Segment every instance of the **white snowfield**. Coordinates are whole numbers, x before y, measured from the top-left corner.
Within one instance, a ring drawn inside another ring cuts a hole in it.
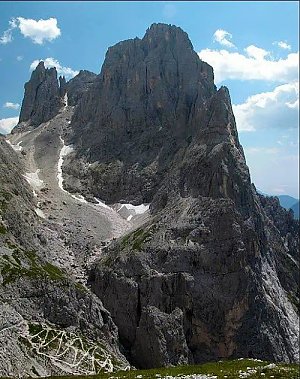
[[[63,187],[63,183],[62,168],[63,161],[64,157],[73,151],[73,147],[72,146],[68,146],[64,144],[64,140],[63,140],[60,135],[60,141],[62,142],[63,146],[61,149],[59,156],[58,165],[58,171],[57,175],[59,188],[63,191],[66,192]],[[77,200],[79,200],[78,198]]]
[[[74,198],[74,199],[79,201],[83,203],[87,203],[87,202],[83,196],[81,195],[77,195],[71,194],[71,197]]]
[[[136,214],[142,214],[146,212],[149,208],[149,204],[141,204],[136,206],[131,204],[122,204],[122,205],[118,211],[119,211],[124,207],[129,210],[133,210],[135,213]]]
[[[35,191],[36,188],[37,190],[41,188],[44,184],[43,180],[40,179],[38,175],[38,174],[40,170],[38,169],[34,172],[30,173],[26,173],[23,176],[32,187]]]
[[[16,144],[13,144],[8,140],[5,141],[16,151],[22,151],[22,149],[23,149],[21,145],[22,141],[20,141]]]
[[[67,91],[64,96],[64,101],[63,99],[64,103],[64,106],[67,107],[68,105],[68,96]]]
[[[149,204],[141,204],[136,206],[131,204],[122,204],[120,208],[116,211],[119,213],[126,216],[127,221],[130,221],[134,216],[138,215],[143,214],[149,210]]]
[[[46,217],[44,213],[41,209],[37,208],[36,207],[35,212],[39,217],[40,217],[44,219],[46,219]]]

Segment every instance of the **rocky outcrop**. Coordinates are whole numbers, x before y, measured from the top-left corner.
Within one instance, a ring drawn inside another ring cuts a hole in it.
[[[13,149],[9,146],[4,137],[0,137],[0,163],[1,167],[0,178],[0,220],[4,228],[10,231],[18,240],[18,242],[28,249],[34,248],[38,242],[37,234],[34,232],[37,225],[37,220],[34,211],[36,204],[32,191],[22,175],[24,168]],[[7,233],[3,233],[3,237],[5,237]]]
[[[65,167],[65,173],[76,175],[84,182],[84,187],[89,189],[96,196],[108,202],[116,202],[121,199],[139,202],[150,202],[162,179],[172,162],[177,151],[188,146],[197,129],[208,100],[216,91],[213,81],[213,72],[211,67],[200,59],[194,51],[186,33],[179,28],[155,23],[146,33],[144,38],[120,42],[108,50],[101,72],[91,87],[82,98],[72,120],[72,127],[75,132],[71,142],[77,144],[77,156],[72,167]],[[85,173],[75,169],[76,162],[80,157],[93,164]]]
[[[20,114],[19,121],[20,123],[25,121],[34,126],[35,126],[48,121],[56,115],[63,104],[60,94],[60,88],[57,79],[57,73],[55,68],[45,69],[44,62],[40,62],[36,68],[32,73],[30,80],[25,85],[25,92]]]
[[[67,91],[67,90],[66,86],[67,88],[65,77],[59,76],[59,94],[62,99],[64,99]]]
[[[240,145],[228,90],[222,86],[218,91],[214,88],[212,69],[198,58],[184,32],[172,26],[153,25],[142,40],[136,39],[120,43],[109,50],[100,75],[94,85],[82,100],[72,120],[77,157],[90,162],[91,166],[81,178],[82,183],[101,198],[112,202],[122,199],[134,202],[151,201],[152,220],[109,247],[92,272],[90,279],[93,291],[102,299],[118,327],[120,338],[132,360],[142,366],[178,364],[183,356],[191,363],[245,356],[254,358],[284,361],[298,361],[299,324],[297,283],[299,262],[294,252],[299,246],[296,223],[278,204],[278,215],[283,214],[282,222],[276,219],[252,186],[242,147]],[[183,317],[182,326],[185,342],[180,331],[172,343],[180,340],[181,352],[188,348],[188,354],[177,354],[171,363],[169,356],[170,348],[164,349],[165,334],[157,335],[155,325],[167,325],[175,309],[181,309]],[[146,334],[151,342],[141,348],[141,341]],[[159,351],[159,358],[154,358],[153,351]],[[80,127],[86,125],[84,134]]]
[[[293,205],[290,209],[293,211],[294,217],[294,218],[299,220],[299,213],[300,205],[299,200],[297,203]]]
[[[188,364],[188,349],[184,335],[183,322],[183,314],[181,310],[177,308],[170,314],[164,313],[160,311],[154,306],[144,307],[142,312],[137,333],[137,337],[134,344],[132,351],[133,356],[135,357],[136,363],[139,367],[147,368]],[[148,344],[144,344],[146,340]]]
[[[281,284],[287,293],[290,300],[299,313],[300,310],[299,276],[299,220],[295,220],[291,210],[287,210],[280,206],[279,199],[276,197],[267,197],[259,194],[259,199],[265,214],[264,222],[271,228],[276,231],[271,238],[272,238],[271,244],[277,248],[273,250],[273,258],[276,262],[278,276]],[[284,248],[281,247],[283,243]]]
[[[182,310],[185,341],[182,346],[188,345],[189,363],[245,356],[254,358],[284,361],[294,361],[298,359],[299,318],[297,282],[299,278],[299,264],[292,256],[271,220],[263,219],[254,212],[245,220],[230,199],[213,199],[209,197],[183,198],[178,196],[169,201],[163,212],[156,214],[152,222],[132,233],[108,249],[93,271],[91,278],[92,289],[102,299],[118,327],[121,341],[127,348],[133,362],[149,367],[155,342],[137,350],[135,346],[152,327],[152,321],[142,315],[150,305],[169,315],[177,308]],[[167,353],[161,348],[161,364],[169,363]],[[258,222],[262,222],[262,230],[257,229]]]
[[[67,84],[68,100],[68,104],[72,106],[73,106],[77,105],[82,97],[89,89],[93,84],[96,79],[97,75],[93,73],[86,70],[80,70],[79,74],[70,80]]]
[[[44,62],[41,61],[33,72],[30,79],[25,85],[25,91],[19,119],[19,124],[16,129],[16,130],[22,126],[24,122],[35,127],[50,120],[57,115],[61,107],[68,105],[73,106],[77,105],[82,96],[90,87],[93,83],[97,75],[85,70],[81,70],[74,78],[67,82],[64,76],[57,77],[57,72],[55,67],[51,68],[45,68]]]

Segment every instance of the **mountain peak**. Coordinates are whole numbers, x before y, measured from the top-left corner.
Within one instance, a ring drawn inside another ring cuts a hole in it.
[[[36,126],[44,122],[48,121],[56,115],[62,104],[60,96],[60,90],[57,78],[57,72],[55,67],[51,68],[45,68],[45,63],[41,60],[32,73],[30,80],[24,85],[25,91],[24,98],[22,104],[19,122],[27,122],[32,125]]]
[[[36,67],[34,71],[45,71],[45,66],[44,61],[40,61]]]
[[[76,105],[82,94],[90,86],[97,75],[86,70],[81,70],[74,78],[67,82],[64,76],[58,76],[56,68],[54,67],[46,68],[44,61],[40,61],[32,73],[30,80],[24,85],[25,92],[22,104],[19,121],[20,123],[25,122],[29,125],[36,127],[40,124],[48,121],[56,115],[63,105],[66,105],[66,93],[68,93],[68,104],[72,106]],[[20,128],[19,124],[16,128]]]
[[[45,78],[46,75],[55,78],[57,78],[57,72],[56,67],[46,67],[44,61],[40,61],[32,73],[32,77],[38,77]]]
[[[189,38],[187,33],[182,30],[181,28],[174,25],[161,23],[153,23],[147,30],[143,39],[144,41],[147,40],[153,43],[161,42],[164,41],[169,42],[173,41],[180,45],[193,49],[193,46]]]

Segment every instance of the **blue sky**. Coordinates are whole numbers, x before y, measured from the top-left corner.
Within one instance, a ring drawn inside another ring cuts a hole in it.
[[[73,76],[80,68],[99,73],[108,47],[122,40],[143,36],[147,28],[154,22],[163,22],[177,25],[187,32],[198,55],[214,67],[217,86],[225,85],[229,88],[239,131],[240,140],[243,145],[252,180],[259,189],[270,194],[289,194],[299,198],[298,182],[299,150],[298,115],[299,111],[298,71],[299,39],[298,2],[203,2],[122,2],[0,2],[0,131],[8,131],[19,113],[19,105],[22,101],[24,84],[29,78],[31,70],[39,59],[47,59],[48,65],[57,65],[61,73]]]

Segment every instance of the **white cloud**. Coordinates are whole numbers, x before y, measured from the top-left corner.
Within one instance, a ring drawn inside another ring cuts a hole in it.
[[[284,84],[277,87],[271,92],[265,92],[248,97],[244,103],[236,105],[233,105],[233,109],[239,131],[254,131],[261,128],[272,128],[293,129],[298,128],[299,95],[299,82],[292,82],[294,83]]]
[[[34,43],[39,44],[43,44],[44,41],[51,41],[55,39],[61,35],[61,31],[57,26],[57,18],[50,18],[46,20],[42,19],[37,21],[33,19],[26,19],[22,17],[18,17],[17,19],[19,23],[18,26],[23,36],[31,39]]]
[[[41,61],[43,61],[45,65],[46,68],[56,67],[57,73],[66,77],[67,78],[71,78],[75,76],[80,72],[73,69],[69,67],[65,67],[60,64],[59,61],[51,57],[48,57],[48,58],[41,60],[36,60],[32,62],[30,66],[30,70],[34,70]]]
[[[270,54],[269,52],[261,48],[259,48],[254,45],[251,45],[244,49],[250,58],[254,58],[254,59],[259,61],[260,60],[264,60],[264,58]]]
[[[224,46],[231,48],[235,47],[235,45],[230,41],[232,38],[232,34],[224,30],[220,29],[217,29],[213,36],[214,42],[217,42]]]
[[[262,80],[279,82],[284,83],[298,80],[299,58],[299,52],[295,53],[291,53],[284,59],[273,60],[269,58],[267,59],[268,52],[253,45],[251,45],[245,49],[247,56],[237,52],[230,52],[226,50],[218,50],[204,49],[198,53],[200,59],[208,63],[214,68],[215,80],[217,84],[227,79],[250,80]]]
[[[12,35],[12,31],[13,30],[9,29],[5,31],[4,31],[1,37],[0,38],[0,44],[5,44],[10,43],[13,39]]]
[[[6,44],[12,42],[13,39],[12,34],[12,30],[17,27],[16,22],[16,20],[15,19],[11,19],[9,22],[9,28],[3,32],[2,36],[0,38],[0,44]]]
[[[14,117],[10,118],[0,119],[0,133],[4,134],[8,134],[13,128],[15,126],[18,124],[19,117]]]
[[[18,109],[20,108],[20,104],[11,102],[7,102],[2,106],[5,108],[14,109]]]
[[[287,42],[283,41],[276,41],[272,43],[274,44],[272,45],[276,45],[281,48],[287,50],[291,50],[291,44],[290,46]]]
[[[9,28],[4,32],[0,38],[0,44],[6,44],[13,41],[12,31],[17,28],[18,28],[23,36],[31,39],[34,43],[38,44],[42,44],[46,41],[51,41],[55,39],[61,35],[61,31],[57,25],[57,19],[53,18],[36,20],[32,19],[28,19],[21,17],[10,19],[9,24]]]
[[[22,56],[17,56],[16,60],[17,58],[17,61],[22,61],[24,57]]]
[[[17,19],[16,18],[12,18],[9,22],[9,25],[11,29],[13,29],[17,27],[18,26],[17,21]]]

